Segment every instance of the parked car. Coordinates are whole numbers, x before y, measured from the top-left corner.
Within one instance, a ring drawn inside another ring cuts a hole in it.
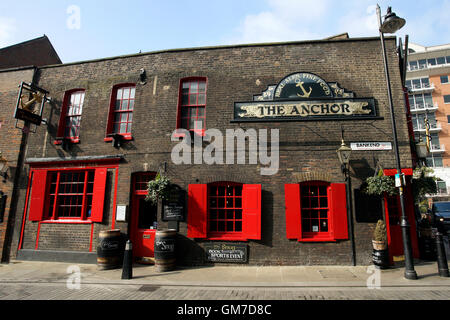
[[[450,201],[446,202],[437,202],[433,203],[432,208],[433,225],[438,228],[441,232],[448,233],[450,233]]]

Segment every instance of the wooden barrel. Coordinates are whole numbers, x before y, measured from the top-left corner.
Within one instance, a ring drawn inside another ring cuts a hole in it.
[[[373,249],[372,259],[375,266],[381,269],[385,269],[389,267],[389,254],[387,249],[383,250],[379,250]]]
[[[154,252],[155,260],[155,264],[157,271],[162,272],[171,271],[175,269],[176,263],[175,247],[176,243],[176,238],[177,234],[176,230],[157,230],[155,237]]]
[[[122,258],[122,236],[120,230],[103,230],[105,231],[100,231],[99,236],[97,250],[97,266],[102,270],[114,269],[122,266],[121,256]]]

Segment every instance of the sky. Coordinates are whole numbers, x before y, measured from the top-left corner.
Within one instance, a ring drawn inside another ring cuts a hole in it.
[[[388,6],[392,6],[392,11],[407,21],[405,27],[395,34],[404,39],[407,34],[410,42],[428,46],[450,43],[450,0],[430,0],[422,1],[400,0],[310,0],[131,0],[124,1],[110,0],[23,0],[19,1],[4,0],[0,1],[0,48],[47,35],[64,63],[138,53],[171,49],[251,43],[315,40],[346,32],[352,37],[379,37],[375,7],[378,3],[384,16]]]

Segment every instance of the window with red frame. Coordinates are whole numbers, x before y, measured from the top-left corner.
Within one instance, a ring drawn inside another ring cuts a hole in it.
[[[50,188],[48,193],[49,199],[46,218],[51,219],[77,218],[81,219],[85,219],[91,216],[94,179],[94,173],[93,169],[88,171],[74,171],[50,172]]]
[[[81,118],[85,95],[85,91],[79,91],[73,92],[70,95],[69,103],[67,107],[67,112],[65,116],[65,126],[64,137],[68,139],[79,139]]]
[[[261,240],[261,185],[253,184],[243,184],[231,182],[218,182],[207,184],[190,184],[188,190],[188,214],[187,212],[188,237],[199,239],[217,240],[238,241]]]
[[[181,82],[179,117],[178,128],[182,128],[191,131],[202,133],[205,131],[205,120],[206,98],[207,88],[206,79],[192,79],[190,80],[185,80]]]
[[[79,141],[82,112],[85,96],[85,89],[75,89],[66,92],[64,96],[58,128],[55,144],[62,144],[62,140],[67,140],[73,143],[78,143]]]
[[[328,234],[329,230],[328,226],[329,224],[329,213],[327,185],[318,183],[306,184],[301,185],[301,205],[302,231],[305,236],[313,236],[319,234]]]
[[[56,220],[80,220],[88,222],[96,222],[100,223],[103,221],[104,203],[108,170],[105,166],[97,168],[45,170],[47,169],[31,171],[32,181],[30,190],[31,194],[29,202],[29,221]]]
[[[242,185],[236,184],[215,183],[208,186],[208,200],[209,204],[208,211],[208,219],[209,230],[210,235],[224,233],[242,233]]]
[[[286,225],[286,234],[288,239],[296,239],[299,241],[329,241],[344,240],[348,239],[347,213],[346,192],[346,184],[330,183],[319,181],[309,181],[304,183],[290,184],[285,184],[285,203]]]
[[[114,88],[113,93],[113,100],[111,104],[109,127],[108,134],[120,134],[124,136],[131,136],[131,127],[133,123],[133,116],[134,104],[136,92],[136,87],[133,85],[129,85],[125,86],[119,86]]]

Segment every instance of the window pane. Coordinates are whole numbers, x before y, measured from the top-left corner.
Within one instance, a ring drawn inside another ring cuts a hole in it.
[[[188,105],[189,103],[189,95],[185,94],[183,94],[182,97],[182,105]]]
[[[123,99],[129,99],[130,95],[130,89],[128,88],[124,88],[123,91]]]
[[[450,64],[450,56],[446,56],[446,63]]]
[[[130,91],[130,99],[134,99],[135,97],[135,88],[131,88]]]
[[[201,105],[202,105],[206,104],[206,95],[204,94],[199,94],[198,97],[198,104]]]
[[[450,82],[448,80],[448,76],[441,76],[440,79],[442,84]]]
[[[200,82],[199,85],[199,92],[202,93],[206,91],[206,83],[204,82]]]
[[[198,84],[197,82],[193,82],[191,84],[190,91],[191,95],[193,93],[198,93]]]
[[[444,95],[444,102],[446,103],[450,103],[450,95]]]
[[[123,89],[119,89],[117,90],[117,94],[116,98],[117,100],[121,100],[122,98],[123,93]]]
[[[429,65],[433,65],[432,66],[436,65],[436,61],[433,57],[432,59],[429,59],[427,60]]]
[[[419,60],[419,67],[420,69],[425,68],[427,64],[426,59],[421,59],[423,60]]]
[[[438,57],[436,60],[438,65],[444,64],[446,63],[445,58],[446,57]]]
[[[192,105],[196,105],[197,103],[197,95],[193,94],[195,95],[190,95],[189,98],[189,104]]]
[[[128,108],[129,110],[133,110],[134,108],[134,100],[130,100],[129,103]]]

